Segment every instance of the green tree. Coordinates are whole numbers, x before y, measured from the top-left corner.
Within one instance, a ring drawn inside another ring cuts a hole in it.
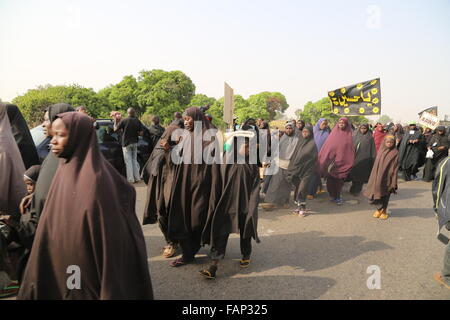
[[[144,70],[140,72],[138,80],[138,93],[137,100],[141,110],[147,114],[157,115],[161,117],[162,121],[166,124],[170,122],[173,117],[173,113],[178,111],[182,112],[189,104],[195,93],[195,86],[190,78],[180,71],[173,71],[169,72],[161,70],[154,70],[148,71]]]
[[[18,106],[26,119],[30,126],[34,126],[42,122],[45,109],[52,104],[61,103],[68,103],[75,107],[82,105],[86,106],[91,116],[98,117],[102,115],[102,111],[105,107],[106,102],[98,96],[94,90],[90,88],[85,88],[76,84],[68,86],[55,86],[47,85],[28,90],[25,94],[14,98],[12,102]]]
[[[206,105],[210,105],[210,106],[214,105],[215,102],[216,104],[216,99],[212,97],[209,97],[203,94],[197,94],[193,96],[189,105],[192,106],[201,107]]]
[[[99,91],[98,95],[100,99],[107,101],[106,108],[108,110],[102,110],[104,114],[114,110],[125,112],[129,107],[133,108],[137,111],[138,115],[143,113],[138,103],[138,83],[135,77],[130,75],[124,77],[121,82],[118,83],[105,88]]]
[[[248,102],[250,106],[250,108],[255,110],[252,114],[259,114],[255,117],[265,119],[270,121],[275,119],[280,114],[284,112],[289,106],[284,95],[278,92],[261,92],[261,93],[253,95],[248,98]]]

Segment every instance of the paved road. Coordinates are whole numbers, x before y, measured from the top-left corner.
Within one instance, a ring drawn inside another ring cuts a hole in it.
[[[147,243],[151,275],[156,299],[331,299],[446,299],[450,299],[450,290],[443,288],[432,279],[433,273],[442,269],[444,247],[435,237],[437,226],[432,208],[431,184],[417,181],[407,183],[400,181],[398,195],[391,198],[391,218],[385,221],[372,218],[373,209],[362,196],[356,198],[345,192],[343,196],[347,203],[340,207],[329,202],[327,193],[308,203],[313,213],[304,219],[290,214],[291,210],[286,209],[269,212],[260,210],[259,229],[261,243],[253,246],[252,264],[249,269],[241,270],[238,264],[240,258],[239,239],[237,235],[231,236],[225,260],[220,265],[217,279],[212,281],[201,278],[197,271],[208,264],[208,248],[202,248],[195,263],[177,269],[167,266],[171,260],[160,257],[164,241],[157,225],[143,226]],[[372,275],[367,273],[367,268],[373,265],[379,266],[381,273],[381,290],[368,290],[367,279]],[[138,214],[141,219],[146,188],[143,184],[136,187],[138,193],[137,206]],[[344,191],[350,187],[346,184]]]

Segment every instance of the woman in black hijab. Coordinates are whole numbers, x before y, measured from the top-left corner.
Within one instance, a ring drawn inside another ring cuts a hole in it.
[[[202,235],[203,244],[209,244],[211,248],[210,255],[212,263],[208,269],[204,269],[200,271],[201,275],[209,279],[215,279],[219,260],[224,258],[230,232],[240,234],[240,247],[242,257],[240,261],[240,267],[245,268],[249,267],[252,250],[252,238],[259,242],[257,233],[258,209],[260,186],[259,170],[255,160],[253,164],[251,160],[250,152],[258,152],[256,145],[256,136],[251,138],[242,131],[239,131],[232,139],[231,147],[224,153],[225,163],[221,165],[221,187],[220,198],[213,209],[209,211],[207,222]],[[254,148],[250,148],[251,143]],[[253,159],[256,159],[256,155],[254,155]]]
[[[353,136],[353,141],[355,149],[355,162],[350,174],[350,180],[352,181],[352,185],[350,189],[350,193],[355,196],[358,196],[362,190],[364,184],[368,182],[370,175],[376,156],[376,149],[374,139],[372,133],[369,129],[368,124],[362,124]]]
[[[19,293],[18,299],[46,299],[50,300],[71,299],[93,300],[152,299],[153,295],[148,266],[144,236],[135,212],[136,191],[101,154],[95,130],[90,117],[81,113],[72,112],[61,114],[52,124],[52,152],[62,160],[53,180],[45,207],[39,223],[35,239]],[[78,273],[79,279],[69,277]]]
[[[174,166],[172,188],[169,203],[167,236],[169,240],[178,242],[182,250],[182,257],[175,260],[169,265],[173,267],[178,267],[192,262],[201,246],[201,236],[207,220],[209,206],[219,199],[220,193],[220,165],[206,162],[205,155],[213,155],[215,143],[203,140],[203,136],[207,130],[215,128],[207,119],[198,107],[190,107],[183,113],[185,130],[180,142],[173,150],[171,156],[172,161],[178,156],[177,162]],[[196,130],[196,125],[201,125],[200,130]]]
[[[34,165],[39,165],[40,163],[38,154],[31,135],[30,131],[26,122],[18,107],[12,104],[8,104],[6,105],[8,117],[10,122],[12,131],[15,139],[18,146],[26,169]]]
[[[306,201],[309,190],[309,187],[316,172],[317,167],[318,151],[314,138],[313,127],[311,126],[305,126],[301,132],[302,138],[298,143],[292,156],[287,171],[286,180],[295,186],[298,186],[298,191],[296,201],[298,205],[298,209],[293,212],[303,218],[306,214]]]
[[[161,137],[158,141],[145,166],[146,178],[143,179],[147,185],[147,198],[144,213],[143,224],[153,224],[158,222],[167,244],[163,249],[163,257],[168,258],[172,257],[176,252],[178,244],[168,238],[167,230],[168,226],[167,218],[171,191],[172,187],[174,169],[174,165],[171,159],[171,152],[178,141],[173,141],[171,137],[173,132],[181,127],[175,123],[168,126]]]
[[[449,141],[446,135],[446,131],[444,126],[440,126],[436,128],[436,132],[429,140],[427,147],[429,152],[432,151],[433,153],[431,158],[427,158],[425,168],[424,167],[423,180],[429,182],[433,180],[435,175],[435,171],[440,161],[448,156],[449,146],[450,146]]]
[[[403,172],[405,181],[410,181],[411,177],[417,179],[416,175],[424,161],[420,158],[425,157],[422,151],[423,144],[424,138],[421,132],[417,127],[415,123],[411,123],[406,133],[401,142],[399,149],[399,169]]]

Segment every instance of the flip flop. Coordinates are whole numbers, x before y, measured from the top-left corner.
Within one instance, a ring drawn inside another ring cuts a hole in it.
[[[20,287],[17,283],[18,282],[11,282],[10,284],[6,286],[1,290],[0,291],[0,298],[5,298],[17,295],[18,291],[19,291]]]
[[[208,269],[204,269],[199,271],[200,274],[207,279],[215,279],[216,277],[217,267],[213,265],[211,265]]]
[[[170,266],[173,267],[180,267],[185,265],[191,262],[192,261],[185,261],[182,257],[177,259],[176,259],[170,263]]]
[[[240,259],[240,267],[243,268],[248,268],[250,265],[250,259],[245,259],[247,260],[242,259],[241,261]]]
[[[448,289],[450,289],[450,284],[446,283],[442,278],[442,275],[439,273],[435,273],[433,277],[434,277],[434,278],[438,283],[442,285]]]

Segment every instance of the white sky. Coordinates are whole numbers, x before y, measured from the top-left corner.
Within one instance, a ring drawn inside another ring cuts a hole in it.
[[[319,100],[327,95],[327,91],[381,76],[382,113],[404,122],[417,119],[417,112],[437,104],[440,115],[450,113],[450,0],[419,1],[415,0],[381,1],[377,0],[309,1],[289,0],[273,1],[261,0],[221,1],[212,0],[130,1],[50,1],[0,0],[0,99],[7,101],[38,85],[75,83],[98,90],[131,74],[136,76],[141,69],[181,70],[191,78],[196,86],[196,92],[219,98],[223,95],[223,81],[229,82],[236,93],[245,97],[263,91],[279,91],[285,95],[290,106],[289,114],[302,107],[306,102]]]

